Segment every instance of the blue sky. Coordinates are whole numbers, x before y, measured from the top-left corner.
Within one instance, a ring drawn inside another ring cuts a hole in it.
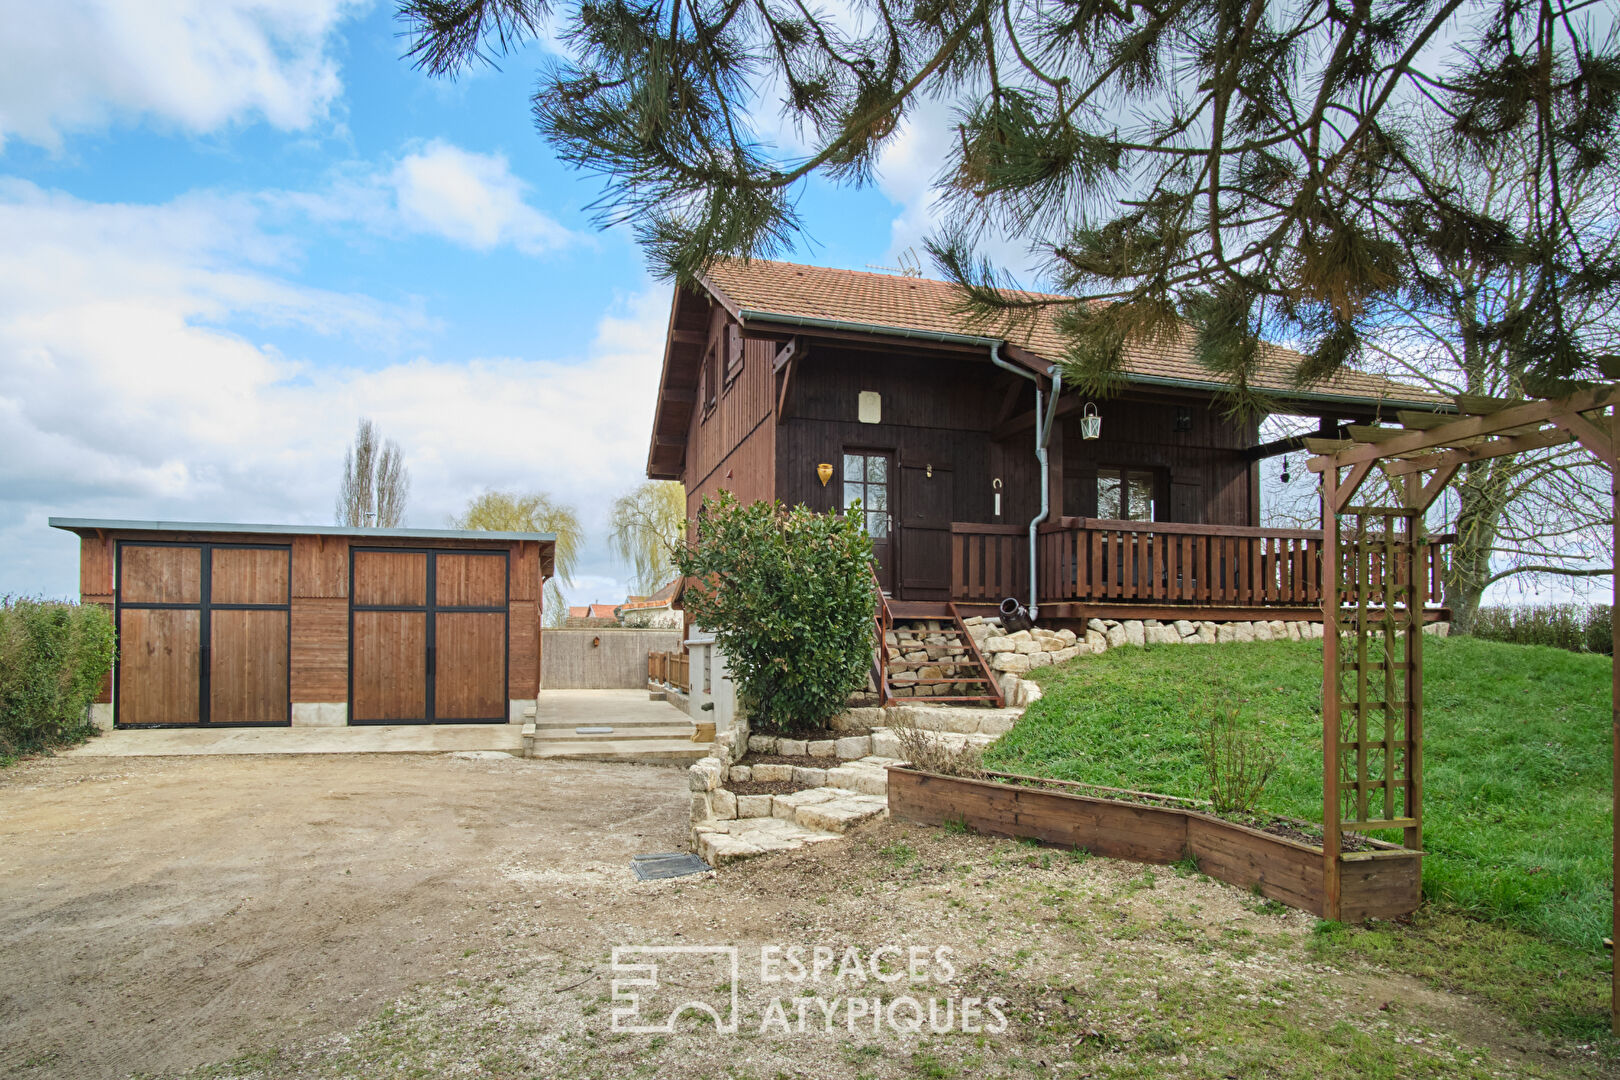
[[[358,416],[369,416],[402,445],[414,481],[407,524],[440,527],[479,489],[543,489],[576,506],[598,539],[612,498],[640,481],[670,290],[652,280],[626,231],[597,232],[587,210],[597,183],[557,162],[531,126],[527,99],[545,54],[539,45],[456,82],[428,79],[405,63],[391,4],[314,0],[175,0],[160,6],[129,0],[73,0],[16,13],[0,46],[0,551],[0,592],[70,596],[77,588],[75,539],[45,527],[49,515],[328,523],[343,455]],[[859,191],[811,186],[801,196],[811,235],[794,257],[850,268],[889,262],[926,228],[930,148],[901,139],[877,187]],[[570,594],[576,602],[622,598],[625,573],[595,544]]]

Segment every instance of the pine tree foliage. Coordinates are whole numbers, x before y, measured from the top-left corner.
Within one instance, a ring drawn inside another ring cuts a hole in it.
[[[532,104],[539,128],[566,160],[602,176],[601,220],[633,226],[659,272],[686,281],[720,256],[768,256],[785,250],[799,230],[793,191],[815,172],[856,186],[870,181],[878,154],[910,122],[926,122],[930,101],[956,109],[955,146],[939,177],[948,223],[930,247],[943,272],[963,288],[963,308],[991,326],[1053,316],[1071,344],[1065,363],[1082,389],[1101,392],[1118,379],[1127,341],[1167,335],[1187,317],[1198,329],[1197,357],[1251,405],[1262,334],[1301,343],[1304,359],[1293,375],[1306,384],[1360,358],[1379,303],[1421,285],[1402,252],[1403,241],[1531,274],[1535,287],[1515,317],[1484,328],[1521,354],[1532,390],[1550,391],[1608,365],[1567,317],[1568,305],[1617,288],[1620,267],[1591,258],[1566,212],[1565,193],[1575,177],[1613,170],[1620,76],[1612,6],[1603,0],[1101,0],[851,0],[833,7],[794,0],[588,0],[555,12],[566,55],[545,70]],[[539,0],[404,0],[400,8],[416,63],[431,73],[452,76],[540,34],[554,13]],[[1443,123],[1456,160],[1485,160],[1511,144],[1530,148],[1536,161],[1530,214],[1509,222],[1474,204],[1414,152],[1413,130]],[[987,238],[1027,241],[1054,296],[1008,291],[1012,280],[976,253]],[[777,109],[798,132],[797,146],[778,147],[762,134]]]

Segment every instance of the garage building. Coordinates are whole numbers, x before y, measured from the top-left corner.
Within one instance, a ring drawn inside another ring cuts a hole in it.
[[[476,723],[519,722],[538,695],[543,585],[553,570],[555,536],[538,533],[155,522],[52,518],[49,524],[81,537],[81,601],[107,606],[118,629],[119,653],[112,677],[93,711],[100,726],[135,727]]]

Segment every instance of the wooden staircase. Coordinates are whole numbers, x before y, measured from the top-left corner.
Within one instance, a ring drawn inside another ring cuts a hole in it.
[[[878,603],[874,618],[876,633],[872,676],[882,705],[910,703],[946,703],[1001,708],[1005,704],[998,680],[981,654],[954,603],[895,601],[882,591],[873,577]]]

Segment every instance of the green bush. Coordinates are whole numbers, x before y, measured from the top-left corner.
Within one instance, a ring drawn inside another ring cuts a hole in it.
[[[1505,606],[1482,608],[1477,612],[1472,632],[1477,637],[1513,644],[1550,646],[1578,652],[1612,655],[1611,609],[1609,605],[1558,604],[1533,606]]]
[[[678,571],[691,582],[683,601],[695,624],[712,632],[724,653],[742,705],[757,730],[790,733],[819,727],[846,708],[849,695],[862,686],[873,657],[874,586],[870,574],[872,547],[859,515],[817,514],[802,506],[786,511],[778,504],[741,504],[727,492],[715,500],[705,499],[694,543],[677,552]]]
[[[87,712],[112,665],[115,649],[115,632],[109,614],[100,607],[10,597],[0,598],[0,762],[19,754],[82,740],[91,733]]]

